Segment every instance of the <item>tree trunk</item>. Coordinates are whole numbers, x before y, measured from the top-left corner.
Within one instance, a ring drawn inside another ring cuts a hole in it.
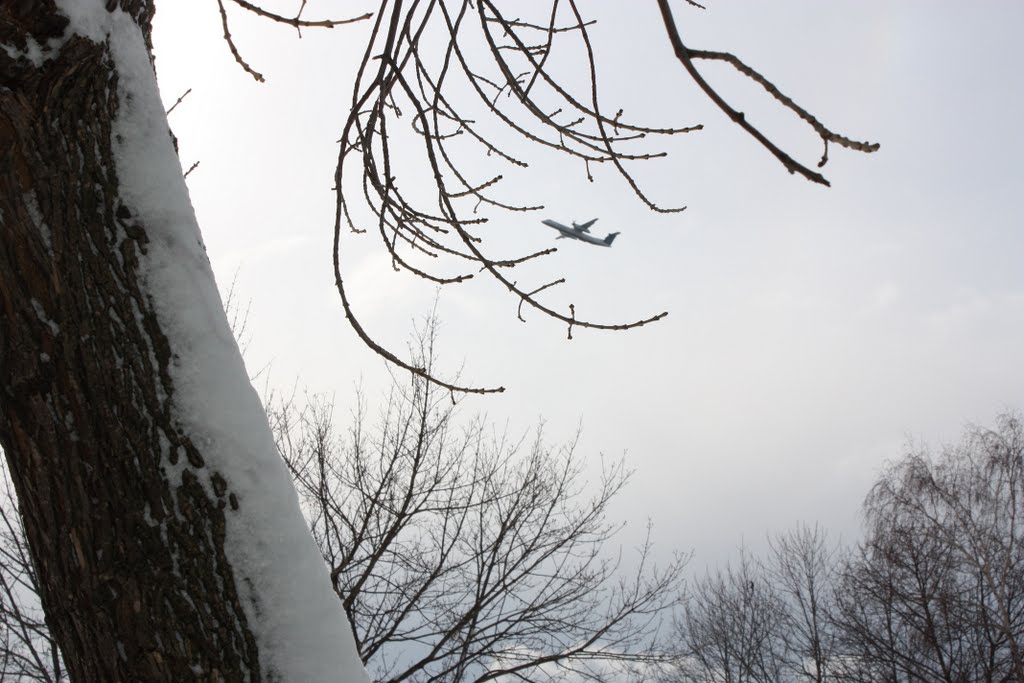
[[[173,366],[190,362],[165,329],[159,291],[142,266],[154,244],[153,220],[124,194],[116,150],[121,141],[115,125],[120,108],[133,106],[118,87],[122,75],[110,43],[66,32],[69,23],[51,0],[0,3],[0,369],[0,442],[8,458],[40,583],[42,604],[73,681],[298,680],[280,661],[269,659],[256,620],[283,611],[260,601],[268,580],[236,565],[228,540],[233,517],[240,518],[259,496],[244,497],[229,470],[210,458],[208,439],[196,437],[178,416],[186,409]],[[110,0],[106,7],[125,12],[138,26],[148,49],[152,1]],[[307,641],[277,629],[277,641]],[[345,672],[335,668],[333,680],[346,679]]]

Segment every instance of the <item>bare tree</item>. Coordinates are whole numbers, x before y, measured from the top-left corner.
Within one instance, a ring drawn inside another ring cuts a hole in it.
[[[785,602],[746,548],[741,546],[738,562],[716,570],[696,580],[687,597],[684,612],[677,624],[681,646],[677,670],[669,679],[683,683],[778,683],[787,672],[788,649],[785,631],[788,621]]]
[[[607,519],[608,506],[630,477],[622,462],[607,465],[590,492],[574,443],[557,449],[545,446],[540,428],[530,443],[494,433],[482,419],[458,427],[456,408],[446,393],[417,375],[407,382],[395,382],[377,427],[370,429],[362,409],[344,441],[337,436],[330,403],[315,399],[300,413],[287,401],[270,410],[281,452],[292,470],[339,597],[348,613],[362,658],[378,681],[418,681],[557,680],[570,671],[580,680],[620,680],[624,665],[657,665],[667,660],[665,645],[658,640],[660,624],[676,601],[683,561],[678,557],[659,569],[653,566],[649,542],[627,559],[628,573],[610,544],[618,526]],[[435,327],[430,323],[419,347],[424,368],[433,365]]]
[[[953,681],[960,670],[974,663],[971,640],[979,633],[965,623],[962,609],[969,603],[961,593],[949,548],[918,526],[901,523],[887,528],[874,528],[849,565],[844,568],[839,590],[838,615],[845,651],[851,656],[844,678],[853,680],[926,681]]]
[[[867,537],[843,571],[837,616],[852,669],[847,677],[861,680],[924,681],[995,681],[1024,679],[1021,650],[1024,640],[1024,552],[1022,548],[1022,461],[1024,446],[1020,416],[1001,415],[994,430],[971,427],[957,446],[948,448],[934,461],[925,450],[912,452],[892,467],[875,486],[865,504],[868,523]]]
[[[714,572],[696,581],[678,625],[681,640],[679,664],[668,681],[800,681],[862,683],[927,683],[1004,682],[1024,680],[1020,657],[1024,640],[1024,488],[1024,424],[1018,414],[1000,414],[993,429],[970,427],[957,445],[947,447],[935,458],[925,449],[914,449],[884,472],[865,500],[865,538],[851,551],[841,556],[820,527],[803,525],[769,538],[770,553],[765,561],[756,561],[742,548],[738,565]]]
[[[39,681],[50,683],[66,680],[59,648],[49,632],[39,599],[39,588],[35,570],[31,560],[22,521],[17,511],[6,463],[0,458],[0,680],[16,682]]]
[[[783,637],[786,643],[788,666],[796,680],[806,680],[822,683],[830,679],[831,664],[835,654],[836,637],[831,620],[836,550],[821,527],[798,524],[794,529],[769,537],[770,552],[766,565],[768,577],[787,604],[787,620],[783,630]]]
[[[322,611],[325,628],[298,636],[303,620],[261,605],[261,598],[290,591],[321,592],[316,550],[300,533],[261,537],[266,525],[254,524],[233,543],[231,533],[261,515],[302,528],[286,476],[273,454],[225,320],[212,304],[213,278],[156,95],[150,35],[155,2],[138,0],[0,3],[0,159],[0,215],[4,236],[0,257],[0,388],[0,438],[14,482],[46,613],[72,678],[79,680],[222,678],[256,680],[281,674],[281,667],[345,661],[326,633],[349,643],[341,612]],[[383,0],[375,16],[339,151],[334,269],[345,313],[362,339],[394,362],[425,376],[423,368],[402,361],[372,341],[355,320],[343,283],[337,239],[352,196],[365,198],[393,262],[436,282],[457,282],[481,266],[524,303],[573,326],[621,329],[632,325],[590,323],[540,302],[536,296],[562,281],[520,286],[506,271],[529,257],[492,257],[469,228],[479,219],[454,206],[463,197],[498,208],[525,208],[487,195],[497,176],[477,179],[449,160],[446,140],[456,134],[513,165],[521,164],[460,113],[463,98],[449,95],[450,75],[459,71],[500,127],[589,164],[610,163],[653,209],[624,166],[662,152],[624,152],[619,144],[657,131],[628,123],[601,103],[589,25],[576,0],[552,1],[543,19],[512,20],[489,0]],[[693,65],[700,60],[724,60],[805,121],[824,142],[869,151],[876,148],[835,135],[758,73],[730,55],[688,49],[681,40],[666,0],[658,0],[669,39],[691,79],[735,121],[775,154],[788,170],[821,182],[821,175],[789,159],[714,92]],[[408,113],[438,194],[437,206],[412,205],[412,184],[398,186],[387,143],[403,108]],[[277,14],[247,0],[217,0],[229,50],[249,74],[263,79],[242,56],[230,32],[228,7],[297,29],[330,28],[359,19],[315,19]],[[203,430],[197,405],[220,389],[247,427],[224,437],[235,445],[219,449]],[[574,39],[586,58],[581,80],[586,97],[573,97],[548,67],[553,43]],[[193,367],[205,357],[194,341],[203,338],[222,356],[220,381],[190,394],[176,369]],[[155,282],[149,258],[156,251],[167,278],[189,289],[190,301],[206,303],[209,315],[185,316],[172,290]],[[469,264],[460,275],[434,275],[407,260],[398,247],[428,257],[443,253]],[[493,67],[474,66],[466,32],[472,17]],[[117,131],[127,116],[146,133],[125,137]],[[266,559],[276,549],[302,581]],[[425,32],[430,21],[449,39],[437,42]],[[553,113],[549,98],[563,98],[565,114]],[[133,178],[161,195],[132,191]],[[358,160],[356,182],[345,169],[348,159]],[[522,108],[514,117],[501,111],[506,102]],[[518,122],[529,117],[544,136]],[[252,477],[246,468],[258,460],[260,473]]]

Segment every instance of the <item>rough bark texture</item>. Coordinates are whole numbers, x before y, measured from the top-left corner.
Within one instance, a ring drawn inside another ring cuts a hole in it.
[[[105,46],[72,37],[54,58],[37,67],[0,49],[0,427],[0,440],[12,471],[42,589],[43,605],[73,681],[255,680],[260,678],[257,648],[238,598],[233,573],[223,550],[226,507],[237,504],[222,477],[204,467],[202,454],[172,419],[174,390],[168,369],[172,353],[140,280],[138,264],[147,247],[146,216],[135,216],[119,199],[110,128],[117,109],[117,76]],[[0,43],[20,49],[62,34],[65,23],[51,2],[0,3]],[[152,3],[125,0],[121,3],[148,32]]]

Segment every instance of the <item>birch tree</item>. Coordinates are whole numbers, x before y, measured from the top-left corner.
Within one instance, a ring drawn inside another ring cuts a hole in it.
[[[868,524],[865,539],[842,570],[836,619],[849,661],[859,664],[858,677],[848,676],[849,680],[938,681],[984,680],[991,681],[1024,679],[1024,535],[1020,521],[1024,513],[1024,426],[1019,415],[1002,414],[993,429],[970,427],[959,444],[945,448],[937,457],[926,450],[913,450],[888,470],[874,486],[864,505]]]

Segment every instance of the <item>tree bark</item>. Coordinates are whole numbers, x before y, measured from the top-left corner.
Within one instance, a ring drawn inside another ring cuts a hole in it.
[[[12,49],[0,50],[0,438],[15,484],[50,628],[62,648],[70,677],[76,681],[260,680],[259,652],[225,550],[225,515],[240,505],[224,477],[205,465],[203,453],[174,420],[175,387],[169,369],[173,353],[140,278],[139,262],[148,249],[147,216],[136,216],[122,201],[112,147],[112,122],[119,107],[116,70],[108,46],[74,35],[44,61],[18,56],[61,36],[67,23],[50,0],[0,4],[0,43]],[[148,44],[152,2],[121,0],[120,6],[138,21]]]

